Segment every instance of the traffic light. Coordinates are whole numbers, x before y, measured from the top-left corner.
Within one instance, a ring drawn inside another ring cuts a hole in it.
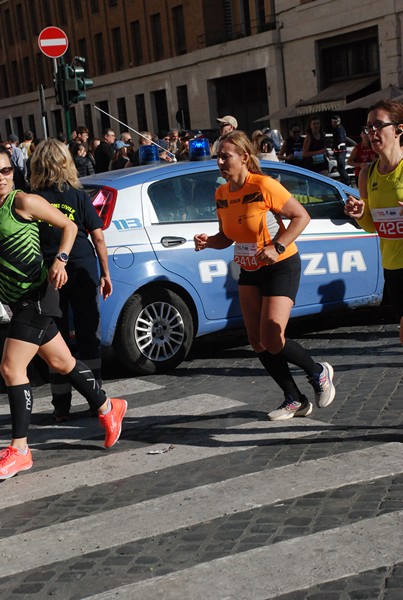
[[[85,58],[75,57],[75,58],[70,65],[64,65],[64,83],[69,105],[70,104],[77,103],[86,99],[86,95],[85,91],[93,86],[93,80],[86,77],[84,65],[85,63]]]
[[[65,102],[64,101],[64,75],[63,71],[59,68],[55,74],[54,77],[54,87],[55,91],[56,103],[59,105],[64,106]]]

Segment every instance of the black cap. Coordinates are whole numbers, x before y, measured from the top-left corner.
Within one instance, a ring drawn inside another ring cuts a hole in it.
[[[333,116],[332,114],[331,120],[337,120],[337,121],[341,120],[340,116],[336,114],[334,114]]]

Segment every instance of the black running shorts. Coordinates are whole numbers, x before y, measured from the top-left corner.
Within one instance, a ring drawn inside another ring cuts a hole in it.
[[[13,313],[12,318],[8,326],[6,337],[35,344],[41,346],[52,340],[56,336],[59,331],[54,320],[54,316],[60,316],[59,301],[59,294],[51,285],[46,283],[41,290],[36,291],[32,297],[22,299],[11,307]]]
[[[385,286],[389,303],[394,308],[397,313],[399,320],[403,317],[403,269],[384,269]]]
[[[299,254],[297,253],[290,257],[272,265],[264,266],[254,271],[247,271],[241,268],[238,284],[242,285],[257,286],[262,296],[282,296],[289,297],[294,303],[298,290],[301,272],[301,262]]]

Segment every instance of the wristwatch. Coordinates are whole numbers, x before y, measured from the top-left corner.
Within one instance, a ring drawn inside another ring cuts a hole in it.
[[[67,263],[69,259],[69,255],[63,252],[60,252],[56,254],[55,258],[59,259],[61,262],[66,263]]]
[[[282,243],[278,242],[274,242],[274,244],[276,251],[279,255],[283,254],[286,250],[286,248]]]

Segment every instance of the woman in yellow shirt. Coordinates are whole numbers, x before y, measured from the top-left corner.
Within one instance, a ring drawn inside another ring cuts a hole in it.
[[[356,220],[364,230],[378,233],[385,279],[385,287],[390,302],[396,311],[400,321],[400,340],[403,345],[403,153],[402,143],[403,125],[403,104],[392,100],[382,100],[370,107],[366,125],[363,129],[369,136],[372,148],[379,157],[375,162],[361,170],[359,176],[359,185],[360,199],[350,196],[346,204],[345,212]]]

